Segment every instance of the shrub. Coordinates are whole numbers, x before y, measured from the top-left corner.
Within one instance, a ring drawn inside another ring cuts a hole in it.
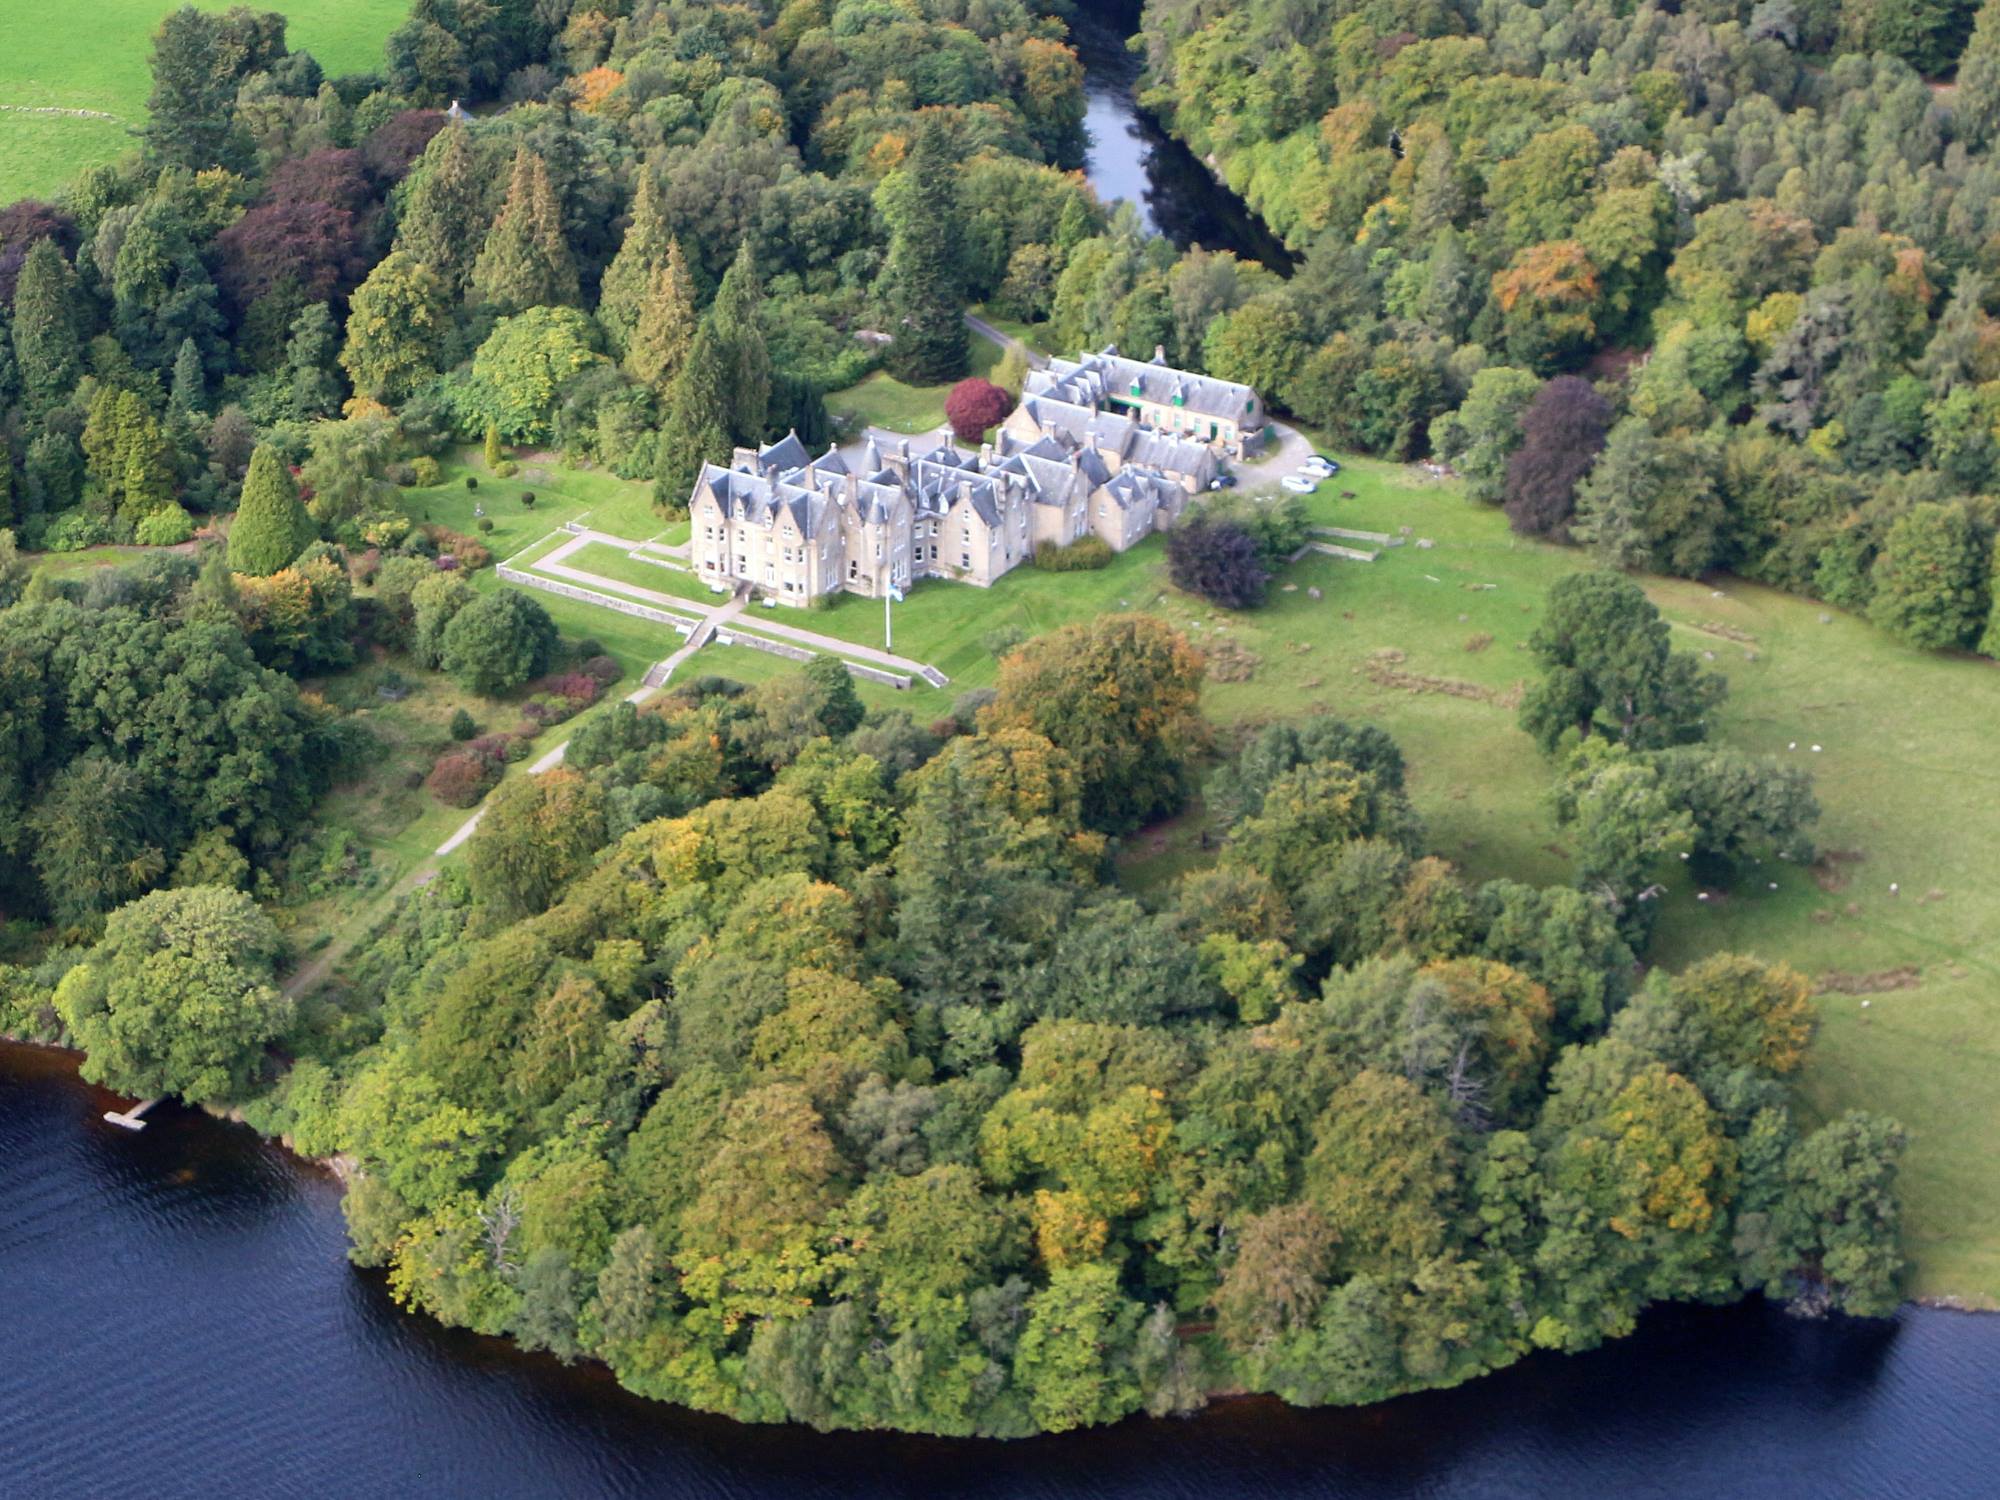
[[[413,464],[398,460],[386,466],[384,474],[388,482],[400,488],[414,487],[416,481],[416,473]]]
[[[437,800],[449,806],[466,809],[478,802],[500,779],[501,769],[499,761],[468,751],[446,753],[437,760],[427,780],[428,789]]]
[[[1034,553],[1034,565],[1042,570],[1056,572],[1098,570],[1110,564],[1114,554],[1108,543],[1093,535],[1086,535],[1067,545],[1059,545],[1045,542],[1037,546]]]
[[[411,461],[414,484],[419,487],[431,487],[441,482],[442,476],[441,466],[436,458],[428,456],[419,456]]]
[[[477,476],[473,475],[466,475],[464,479],[464,486],[469,491],[476,491],[479,487],[479,482]]]
[[[523,491],[520,498],[521,503],[524,509],[531,510],[535,509],[536,497],[534,491]]]
[[[476,529],[482,533],[490,533],[494,528],[494,521],[489,517],[480,517],[476,523]]]
[[[461,707],[454,711],[449,723],[449,733],[454,740],[462,742],[471,740],[477,732],[477,727],[470,713],[465,708]]]
[[[506,763],[517,763],[525,759],[530,754],[534,733],[514,733],[502,737],[501,759]]]
[[[193,535],[194,527],[191,517],[177,504],[151,512],[139,520],[135,529],[135,539],[141,546],[173,546],[186,542]]]
[[[514,478],[519,472],[519,465],[514,459],[504,459],[495,467],[494,472],[499,478]]]
[[[622,675],[622,670],[614,658],[598,652],[589,656],[581,662],[580,669],[602,684],[607,686],[617,681]]]
[[[111,534],[101,520],[80,510],[70,510],[59,515],[44,531],[41,544],[48,550],[55,552],[72,552],[111,541]]]

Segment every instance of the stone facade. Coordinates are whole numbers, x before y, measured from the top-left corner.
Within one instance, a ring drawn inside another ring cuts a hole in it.
[[[814,458],[793,434],[760,450],[736,449],[729,466],[704,465],[690,500],[690,561],[707,583],[748,589],[796,606],[842,589],[872,597],[932,576],[985,585],[1031,558],[1038,545],[1066,545],[1091,534],[1120,552],[1178,519],[1190,497],[1210,487],[1227,442],[1197,437],[1184,427],[1167,430],[1129,413],[1072,400],[1077,369],[1122,376],[1101,354],[1065,367],[1062,382],[1037,374],[1019,406],[975,455],[945,442],[872,434],[857,456],[832,449]],[[1227,406],[1243,388],[1145,365],[1156,381],[1173,376],[1199,409]]]

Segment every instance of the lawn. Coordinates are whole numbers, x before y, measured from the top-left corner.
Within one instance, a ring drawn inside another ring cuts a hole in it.
[[[954,381],[932,386],[910,386],[883,371],[876,371],[851,387],[826,395],[827,408],[836,420],[856,428],[875,427],[912,435],[935,431],[945,424],[944,403]],[[973,334],[970,341],[970,374],[986,375],[1000,362],[1001,350],[986,339]]]
[[[472,449],[443,464],[444,478],[439,485],[402,491],[400,503],[415,520],[438,522],[478,538],[493,551],[495,561],[503,561],[566,522],[576,520],[634,541],[652,538],[668,527],[652,506],[650,483],[623,480],[602,471],[569,469],[541,462],[523,462],[516,477],[504,480],[488,471]],[[480,509],[493,524],[491,531],[477,530]],[[536,496],[532,510],[522,503],[524,491]],[[479,487],[467,490],[465,478],[476,478]]]
[[[56,14],[22,0],[0,6],[0,105],[13,107],[0,112],[0,204],[24,195],[52,196],[81,171],[135,148],[150,87],[150,35],[172,6],[168,0],[100,0],[85,13]],[[281,0],[272,6],[289,16],[288,40],[291,46],[311,51],[329,76],[380,69],[384,41],[408,12],[405,0]],[[44,109],[82,109],[113,118],[23,112]],[[230,0],[196,0],[202,9],[225,10]]]
[[[1022,639],[1103,613],[1147,607],[1166,590],[1162,543],[1155,538],[1115,558],[1106,569],[1053,574],[1025,565],[1005,574],[989,588],[935,579],[917,582],[902,604],[893,605],[893,651],[935,665],[951,679],[951,693],[994,684],[998,672],[992,644]],[[882,602],[839,593],[827,605],[784,614],[784,620],[836,638],[879,648],[884,646]]]
[[[727,600],[727,595],[718,596],[694,574],[683,568],[654,563],[630,556],[625,550],[602,543],[592,542],[565,557],[563,564],[609,579],[662,593],[710,607]]]

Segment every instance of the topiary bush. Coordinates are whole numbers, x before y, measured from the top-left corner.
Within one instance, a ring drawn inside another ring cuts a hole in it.
[[[479,487],[479,482],[477,476],[467,474],[464,479],[464,486],[469,491],[476,491]]]
[[[534,510],[536,502],[536,497],[534,491],[522,491],[520,499],[524,510]]]
[[[449,722],[449,733],[454,740],[464,742],[473,739],[477,732],[476,724],[469,712],[465,708],[461,707],[454,711]]]

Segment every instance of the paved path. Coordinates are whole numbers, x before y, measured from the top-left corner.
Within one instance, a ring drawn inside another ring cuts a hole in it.
[[[526,566],[530,569],[583,585],[632,598],[653,607],[696,616],[715,626],[744,612],[745,601],[734,597],[722,605],[708,605],[569,567],[560,560],[594,541],[630,552],[638,545],[623,538],[593,530],[585,530],[544,558]],[[814,650],[865,662],[929,681],[935,669],[922,662],[880,649],[828,636],[759,615],[748,619],[741,628],[748,633],[794,642]],[[702,634],[698,629],[689,639],[691,643]]]
[[[680,648],[646,673],[639,687],[625,696],[625,701],[636,705],[644,703],[659,692],[677,668],[712,639],[717,629],[741,612],[746,601],[733,597],[728,603],[710,613]],[[484,814],[482,807],[456,829],[435,852],[439,857],[451,854],[472,836]],[[565,757],[569,741],[565,739],[528,766],[528,774],[541,774],[556,767]]]
[[[1019,348],[1025,356],[1030,368],[1041,369],[1047,366],[1048,358],[1019,340],[1005,333],[983,319],[968,311],[964,315],[965,324],[974,333],[1006,350]]]

